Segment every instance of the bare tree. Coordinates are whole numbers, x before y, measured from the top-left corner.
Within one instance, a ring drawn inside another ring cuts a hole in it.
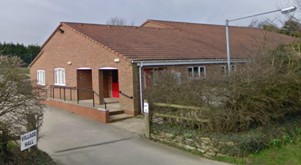
[[[294,12],[294,19],[298,21],[299,22],[300,22],[301,16],[301,0],[295,0],[294,3],[294,4],[297,8],[297,10],[298,11]]]
[[[269,24],[269,22],[270,21],[266,20],[252,19],[251,23],[247,26],[249,27],[256,28],[261,28],[264,26],[262,25]]]
[[[124,18],[114,17],[112,18],[111,18],[105,22],[109,25],[112,25],[125,26],[127,25],[127,22]]]
[[[105,22],[109,25],[122,26],[135,26],[135,22],[133,21],[132,21],[129,23],[127,23],[127,20],[123,18],[115,17],[113,17],[111,18]]]
[[[20,67],[23,64],[20,58],[16,57],[0,56],[0,140],[0,164],[9,162],[10,151],[9,151],[7,146],[9,142],[13,141],[23,133],[35,129],[37,129],[41,126],[43,117],[43,106],[40,102],[40,99],[37,94],[37,87],[32,86],[31,82],[26,74],[20,73]]]
[[[255,19],[253,19],[251,23],[250,22],[249,27],[258,28],[263,29],[267,31],[278,32],[280,32],[281,29],[278,27],[277,26],[274,22],[274,21],[269,20],[271,19],[267,19],[262,21]]]
[[[294,3],[296,7],[297,5],[297,7],[299,10],[300,11],[301,4],[301,0],[295,0]]]

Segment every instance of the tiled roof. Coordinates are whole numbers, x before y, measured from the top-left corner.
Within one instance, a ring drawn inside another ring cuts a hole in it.
[[[163,60],[206,59],[226,59],[225,26],[173,22],[149,20],[153,22],[168,27],[166,28],[136,27],[124,26],[114,26],[93,24],[73,23],[62,23],[62,24],[92,39],[102,45],[122,55],[126,58],[132,60]],[[232,27],[230,29],[230,38],[232,58],[243,58],[253,53],[264,45],[274,46],[277,44],[291,42],[295,39],[290,37],[274,33],[252,28]]]

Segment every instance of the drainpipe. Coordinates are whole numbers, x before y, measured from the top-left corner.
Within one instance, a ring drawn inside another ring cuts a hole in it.
[[[143,106],[144,108],[143,103],[143,93],[142,89],[143,91],[142,84],[142,72],[143,62],[140,62],[139,71],[139,81],[140,95],[140,103],[141,113],[143,113]]]

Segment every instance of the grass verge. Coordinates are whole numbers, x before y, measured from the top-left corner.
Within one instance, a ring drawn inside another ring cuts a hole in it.
[[[262,165],[262,164],[267,165],[297,165],[301,164],[301,135],[299,135],[295,141],[291,143],[285,144],[287,145],[278,146],[274,146],[256,153],[244,158],[228,157],[218,157],[217,160],[225,162],[234,163],[232,164]]]
[[[297,140],[293,143],[288,144],[280,147],[274,147],[264,150],[263,151],[256,154],[251,155],[249,159],[252,164],[256,164],[277,165],[296,165],[301,164],[301,136],[299,136]]]

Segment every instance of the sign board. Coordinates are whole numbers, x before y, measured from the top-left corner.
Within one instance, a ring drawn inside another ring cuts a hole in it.
[[[149,103],[144,102],[144,113],[149,113]]]
[[[37,143],[37,130],[33,130],[33,131],[26,133],[20,136],[21,150],[22,151],[27,149],[31,147],[36,145]]]

